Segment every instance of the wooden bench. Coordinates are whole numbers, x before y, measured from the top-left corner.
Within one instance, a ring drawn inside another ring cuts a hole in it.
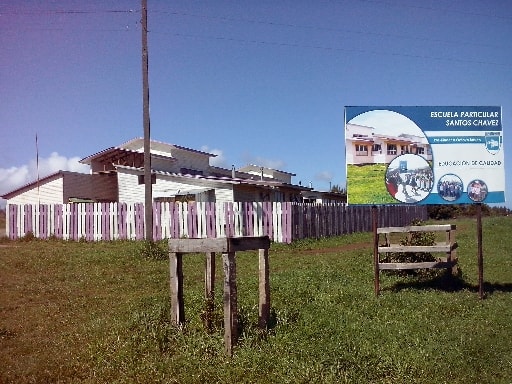
[[[458,259],[456,254],[457,244],[455,240],[456,229],[456,225],[448,224],[442,225],[407,226],[403,227],[385,227],[377,228],[374,237],[374,261],[375,283],[375,293],[378,295],[380,288],[380,270],[401,270],[442,268],[447,269],[451,269],[452,274],[457,274],[457,263]],[[381,255],[392,253],[408,253],[406,252],[417,253],[415,252],[436,253],[445,253],[445,257],[438,258],[438,261],[418,262],[381,262]],[[431,245],[403,245],[399,243],[402,239],[405,234],[410,241],[413,233],[418,233],[432,232],[436,233],[445,232],[445,240]],[[385,240],[383,244],[380,244],[380,235],[384,235]],[[398,239],[397,236],[403,236]]]
[[[268,236],[260,237],[244,237],[210,238],[206,239],[198,238],[176,239],[169,239],[170,279],[171,307],[171,319],[174,324],[182,326],[185,322],[185,316],[183,282],[183,255],[191,253],[202,253],[206,254],[205,271],[205,300],[213,300],[215,280],[215,256],[217,252],[222,254],[224,277],[223,295],[224,317],[224,337],[226,353],[231,356],[238,337],[237,289],[236,274],[236,251],[258,250],[259,276],[259,327],[264,330],[268,325],[270,318],[269,254],[270,240]]]

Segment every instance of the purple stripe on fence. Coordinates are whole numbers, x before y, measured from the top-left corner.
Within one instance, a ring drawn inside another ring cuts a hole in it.
[[[101,228],[102,240],[106,241],[111,240],[110,235],[110,205],[107,203],[101,203],[100,207],[101,213]]]
[[[170,237],[173,238],[180,238],[180,231],[179,206],[177,203],[171,202],[169,203],[170,219]]]
[[[25,234],[29,232],[33,232],[32,219],[32,215],[33,207],[30,205],[25,205],[24,208],[24,226]]]
[[[292,240],[292,206],[291,202],[287,202],[282,204],[282,234],[283,238],[282,241],[286,243],[290,243]]]
[[[39,205],[39,237],[43,239],[47,239],[49,235],[48,232],[48,205],[44,204],[45,205]]]
[[[118,208],[118,229],[119,239],[126,240],[127,238],[127,204],[125,203],[119,203]]]
[[[70,227],[71,229],[70,234],[70,238],[73,240],[79,240],[78,219],[79,221],[78,208],[78,204],[71,204],[70,207]]]
[[[212,202],[206,202],[205,204],[206,230],[206,234],[207,238],[215,238],[216,236],[215,223],[215,204]]]
[[[137,240],[143,240],[144,238],[144,220],[145,218],[144,213],[145,213],[144,209],[144,205],[141,203],[136,203],[134,209],[135,207],[135,232],[136,232],[135,236]]]
[[[94,240],[94,205],[91,203],[86,203],[85,208],[86,213],[85,216],[85,240],[90,241]]]
[[[198,237],[198,227],[197,210],[197,206],[195,202],[190,202],[188,205],[187,225],[188,235],[190,238],[194,238]]]
[[[9,235],[12,240],[16,239],[18,235],[18,206],[16,205],[9,205]]]
[[[56,204],[54,207],[54,234],[56,238],[62,239],[63,235],[63,209],[62,204]]]
[[[225,236],[230,237],[234,236],[234,220],[233,203],[229,202],[225,204]]]

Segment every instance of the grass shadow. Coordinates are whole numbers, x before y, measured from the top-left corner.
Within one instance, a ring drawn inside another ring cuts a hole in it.
[[[479,288],[478,284],[471,284],[465,281],[460,270],[457,275],[452,275],[449,270],[433,274],[417,274],[415,279],[411,278],[406,281],[400,281],[395,283],[389,287],[382,290],[397,292],[408,289],[427,290],[435,290],[447,292],[457,292],[465,290],[478,293],[479,292]],[[484,291],[486,295],[491,295],[498,292],[512,293],[512,283],[492,283],[484,281]]]
[[[410,289],[423,290],[437,290],[449,292],[457,292],[463,290],[472,288],[471,284],[469,284],[462,278],[461,274],[454,276],[448,271],[444,271],[433,276],[418,275],[416,279],[411,278],[406,281],[400,281],[393,284],[389,289],[394,292]]]
[[[393,292],[410,289],[423,290],[436,290],[448,292],[456,292],[464,290],[477,293],[479,292],[479,288],[478,284],[471,284],[464,280],[461,273],[455,276],[448,271],[443,271],[430,278],[425,276],[419,276],[416,280],[410,279],[406,281],[397,282],[390,287],[383,290],[389,290]],[[490,283],[484,281],[484,291],[486,295],[493,294],[499,292],[512,293],[512,283]]]

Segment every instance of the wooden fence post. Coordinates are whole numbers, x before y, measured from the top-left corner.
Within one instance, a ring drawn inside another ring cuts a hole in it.
[[[378,243],[377,224],[378,226],[378,211],[376,206],[372,206],[372,222],[373,236],[374,270],[374,288],[376,296],[380,295],[379,294],[380,288],[379,264]]]
[[[171,303],[171,321],[176,325],[182,325],[185,320],[183,289],[183,270],[182,266],[183,258],[183,254],[176,252],[169,252],[170,264],[170,281]]]
[[[205,298],[207,299],[211,298],[214,294],[215,278],[215,271],[216,267],[215,260],[215,252],[206,252],[205,269]]]
[[[224,323],[225,331],[224,335],[225,349],[227,355],[231,356],[233,352],[233,348],[237,341],[238,337],[237,297],[236,270],[235,252],[227,252],[222,255],[223,259],[224,279]]]
[[[260,329],[266,329],[270,318],[270,293],[269,270],[269,252],[268,248],[264,249],[259,249],[259,325]]]

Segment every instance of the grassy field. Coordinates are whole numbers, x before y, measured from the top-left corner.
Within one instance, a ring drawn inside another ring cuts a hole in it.
[[[385,182],[386,168],[387,168],[385,164],[372,164],[360,166],[349,164],[347,167],[347,188],[350,192],[349,201],[352,204],[376,204],[399,203],[389,193],[386,188]]]
[[[178,329],[169,324],[168,261],[142,257],[141,244],[133,242],[79,243],[55,241],[0,242],[0,383],[9,383],[401,383],[512,383],[512,365],[512,217],[484,218],[485,300],[478,299],[476,223],[469,219],[457,221],[461,277],[451,280],[444,276],[412,276],[382,275],[382,293],[377,299],[373,292],[371,234],[365,233],[315,241],[304,241],[290,245],[273,244],[270,252],[272,315],[273,321],[268,332],[257,331],[257,258],[254,252],[239,253],[237,259],[241,339],[232,359],[224,355],[221,300],[222,270],[219,266],[214,317],[216,326],[211,334],[203,329],[201,317],[204,312],[202,255],[187,255],[184,261],[186,327]]]

